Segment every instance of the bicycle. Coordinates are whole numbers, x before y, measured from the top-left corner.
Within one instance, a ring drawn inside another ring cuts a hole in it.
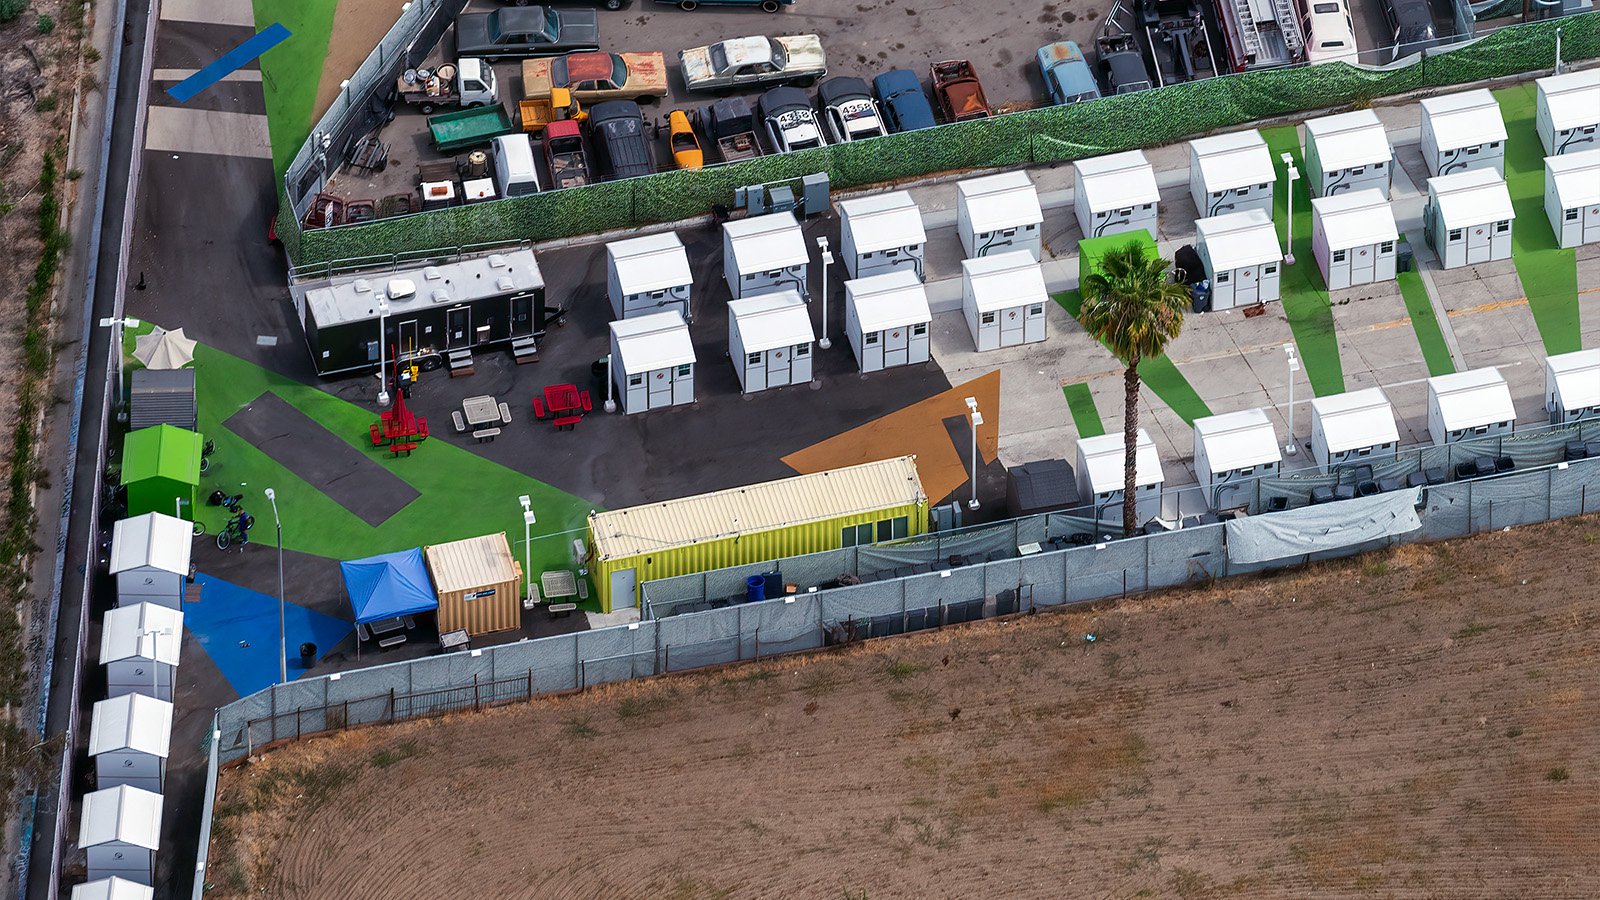
[[[208,473],[210,466],[210,457],[215,451],[215,445],[213,440],[206,440],[203,446],[199,463],[199,473],[203,475]]]
[[[235,517],[230,518],[224,529],[216,535],[216,545],[220,551],[225,551],[236,542],[241,550],[249,543],[248,530],[253,521],[253,517],[241,509]]]

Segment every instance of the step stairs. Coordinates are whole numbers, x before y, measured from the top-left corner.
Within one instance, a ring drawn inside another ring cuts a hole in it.
[[[514,361],[520,365],[539,361],[537,339],[531,335],[514,339],[511,345]]]
[[[447,355],[447,365],[451,377],[463,377],[472,375],[475,371],[471,350],[462,349],[449,351]]]

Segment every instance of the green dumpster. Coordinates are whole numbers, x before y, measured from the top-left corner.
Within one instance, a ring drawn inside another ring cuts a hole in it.
[[[132,517],[155,512],[193,520],[198,493],[203,439],[199,433],[162,424],[130,432],[124,439],[121,478],[127,493],[127,516]]]

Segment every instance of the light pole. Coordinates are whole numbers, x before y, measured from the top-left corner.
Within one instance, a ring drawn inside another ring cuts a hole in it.
[[[828,280],[829,268],[833,260],[827,236],[817,236],[817,245],[820,251],[820,258],[822,266],[821,302],[822,314],[822,334],[818,346],[825,351],[831,347],[831,341],[828,335]]]
[[[1288,369],[1288,429],[1287,442],[1284,449],[1286,455],[1293,456],[1297,453],[1294,422],[1294,376],[1301,369],[1295,345],[1287,343],[1282,346],[1287,357]]]
[[[978,427],[983,424],[983,418],[977,407],[977,400],[973,397],[966,397],[964,401],[969,411],[972,429],[971,460],[971,470],[972,496],[968,503],[969,510],[976,510],[980,508],[980,502],[978,498]]]
[[[1295,186],[1300,174],[1293,161],[1291,153],[1285,152],[1280,155],[1286,167],[1287,187],[1287,204],[1286,245],[1283,260],[1285,265],[1294,265],[1295,261],[1292,249],[1293,233],[1293,201]]]
[[[525,557],[525,601],[531,601],[533,597],[531,579],[531,527],[537,522],[535,514],[531,509],[531,499],[529,495],[522,495],[518,498],[523,510]]]
[[[123,408],[123,368],[124,346],[124,328],[129,327],[138,328],[143,324],[140,319],[132,317],[107,317],[99,319],[99,326],[104,327],[116,327],[114,352],[116,381],[116,405],[119,411]]]
[[[142,630],[141,635],[151,637],[151,650],[150,654],[152,677],[152,699],[161,699],[159,695],[159,667],[158,640],[159,636],[167,635],[169,636],[173,633],[171,628],[152,628]]]
[[[607,388],[606,399],[603,406],[606,413],[615,413],[617,406],[614,396],[614,373],[612,369],[614,362],[613,354],[608,354],[606,358],[606,368]]]
[[[281,521],[276,503],[275,490],[269,487],[264,490],[265,497],[271,506],[274,515],[278,561],[278,620],[280,636],[280,683],[287,683],[287,663],[283,561],[283,551]]]
[[[390,398],[388,391],[387,374],[385,360],[386,337],[385,328],[385,320],[388,313],[387,299],[380,299],[378,305],[379,347],[379,368],[380,388],[377,398],[377,402],[380,408],[389,406]]]

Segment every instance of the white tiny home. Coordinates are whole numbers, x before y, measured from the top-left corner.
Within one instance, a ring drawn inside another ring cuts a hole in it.
[[[1085,239],[1144,230],[1153,236],[1158,233],[1159,191],[1153,169],[1142,151],[1135,150],[1074,161],[1075,181],[1074,207],[1077,220]]]
[[[153,885],[153,862],[159,849],[163,798],[161,794],[127,786],[120,786],[91,792],[83,797],[78,846],[87,853],[87,877],[90,881],[116,876],[144,885]]]
[[[927,237],[920,211],[908,191],[897,191],[840,201],[837,205],[840,217],[842,261],[851,279],[858,279],[900,269],[911,270],[920,281],[924,276],[924,249]]]
[[[1373,464],[1394,459],[1398,442],[1398,432],[1392,406],[1381,388],[1373,388],[1315,398],[1312,402],[1312,454],[1317,463],[1326,473],[1343,464]]]
[[[925,363],[930,360],[929,329],[932,317],[923,283],[908,268],[845,282],[846,333],[863,373],[901,366]]]
[[[190,569],[193,532],[191,522],[168,515],[153,512],[116,522],[113,529],[110,570],[117,582],[117,604],[121,606],[149,602],[180,610]]]
[[[1199,220],[1196,224],[1198,237],[1197,249],[1212,285],[1212,309],[1220,310],[1280,300],[1280,275],[1282,250],[1274,224],[1265,212],[1253,208]]]
[[[173,704],[140,694],[127,694],[94,703],[88,752],[94,761],[98,788],[103,789],[124,785],[159,793],[163,791],[173,720]]]
[[[100,661],[106,669],[109,697],[115,697],[130,693],[142,693],[160,700],[171,701],[176,669],[179,663],[183,623],[183,612],[149,602],[110,609],[102,618]]]
[[[1505,145],[1507,131],[1498,103],[1488,89],[1477,89],[1421,100],[1421,151],[1431,176],[1440,176],[1467,169],[1492,169],[1503,177]]]
[[[71,900],[152,900],[154,887],[114,876],[73,886]]]
[[[1253,129],[1190,140],[1190,191],[1201,218],[1258,208],[1270,216],[1273,210],[1274,190],[1277,178],[1270,150],[1258,131]]]
[[[1281,462],[1281,452],[1274,428],[1263,410],[1253,409],[1197,419],[1193,422],[1195,471],[1212,509],[1225,509],[1248,503],[1254,498],[1254,483],[1257,478],[1278,474]]]
[[[1376,190],[1364,190],[1326,197],[1313,198],[1313,252],[1328,288],[1332,290],[1394,279],[1396,275],[1396,244],[1399,235],[1392,209],[1387,199]]]
[[[1496,367],[1478,369],[1428,378],[1428,423],[1430,435],[1435,445],[1440,446],[1483,437],[1513,434],[1516,415],[1509,387]]]
[[[1076,477],[1079,498],[1088,498],[1093,504],[1097,521],[1104,523],[1121,523],[1125,482],[1125,445],[1123,433],[1116,433],[1078,439]],[[1161,513],[1161,495],[1164,478],[1156,448],[1145,429],[1139,428],[1136,439],[1135,486],[1137,525],[1159,517]]]
[[[1506,184],[1498,174],[1489,169],[1473,169],[1428,179],[1428,203],[1424,212],[1425,236],[1446,269],[1511,258],[1512,224],[1515,214]]]
[[[1545,208],[1559,246],[1563,248],[1572,248],[1585,244],[1600,243],[1600,148],[1546,158]]]
[[[1019,250],[1026,251],[1037,261],[1041,256],[1043,215],[1035,185],[1025,171],[1014,171],[960,181],[957,185],[958,233],[967,256],[973,258]]]
[[[613,388],[624,413],[631,414],[695,402],[694,382],[696,357],[688,326],[680,312],[676,309],[610,323],[611,358],[616,361]]]
[[[812,343],[815,339],[808,306],[798,293],[788,291],[729,302],[729,351],[744,394],[753,393],[767,389],[810,382],[812,378]]]
[[[1377,190],[1385,199],[1389,196],[1393,164],[1393,152],[1382,124],[1374,112],[1369,108],[1305,121],[1305,172],[1311,197],[1322,197],[1368,189]]]
[[[809,256],[800,224],[792,212],[782,212],[726,222],[723,226],[724,275],[733,298],[737,299],[785,291],[794,291],[803,298],[808,296],[807,275]]]
[[[1588,349],[1547,357],[1546,386],[1546,407],[1553,425],[1582,421],[1600,420],[1600,349]]]
[[[963,261],[963,310],[977,350],[982,351],[1043,341],[1047,338],[1046,305],[1049,301],[1040,264],[1024,251],[1015,251]]]
[[[623,319],[674,310],[680,313],[685,320],[692,320],[691,292],[694,279],[684,245],[676,232],[664,232],[606,244],[608,268],[608,293],[614,318]]]
[[[1536,128],[1543,144],[1546,156],[1553,156],[1600,147],[1600,69],[1590,69],[1541,78],[1536,80]]]

